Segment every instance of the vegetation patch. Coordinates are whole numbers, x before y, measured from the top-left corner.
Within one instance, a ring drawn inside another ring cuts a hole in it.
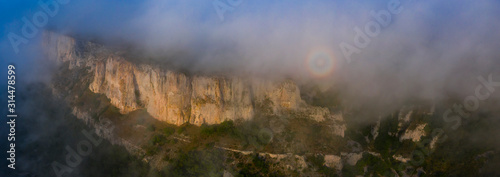
[[[178,157],[174,160],[170,167],[171,176],[177,177],[192,176],[217,177],[222,176],[224,171],[224,167],[223,163],[225,160],[224,152],[220,150],[214,149],[208,149],[202,151],[196,150],[185,152],[181,152]]]

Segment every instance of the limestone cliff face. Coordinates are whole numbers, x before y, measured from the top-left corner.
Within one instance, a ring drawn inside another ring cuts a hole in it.
[[[104,93],[111,101],[111,103],[120,109],[121,113],[127,113],[135,110],[139,107],[137,103],[136,92],[136,88],[137,82],[134,73],[135,67],[129,63],[113,57],[109,57],[104,64],[98,61],[94,70],[95,74],[94,80],[90,86],[90,90],[96,93]]]
[[[184,74],[160,69],[144,65],[137,66],[117,56],[111,56],[103,61],[97,61],[94,70],[94,80],[89,87],[92,92],[105,94],[110,99],[112,104],[119,108],[121,113],[125,114],[143,107],[154,117],[169,123],[178,125],[188,122],[195,125],[220,123],[226,120],[245,119],[251,119],[254,115],[254,103],[265,106],[272,110],[272,114],[278,114],[282,111],[293,110],[299,110],[299,104],[305,104],[300,98],[299,88],[292,81],[286,81],[282,83],[275,83],[263,81],[250,81],[234,77],[214,77],[198,76],[188,77]],[[312,107],[309,111],[312,117],[316,111]],[[324,112],[318,116],[324,116]]]
[[[70,62],[70,68],[79,64],[74,62],[78,60],[73,60],[76,56],[76,51],[75,49],[76,43],[74,39],[66,36],[60,36],[54,37],[57,35],[49,32],[46,32],[43,37],[44,37],[43,41],[44,45],[44,50],[48,58],[54,60],[59,63],[68,62],[66,61]]]
[[[253,117],[254,110],[253,107],[249,88],[240,78],[227,78],[205,77],[195,76],[192,81],[191,115],[191,119],[190,123],[197,124],[205,123],[210,124],[219,123],[225,120],[230,120],[240,118],[245,119],[249,119]]]
[[[300,97],[300,91],[296,84],[289,80],[278,82],[232,77],[200,76],[187,76],[183,73],[166,70],[155,66],[134,64],[128,61],[123,57],[100,46],[89,42],[78,42],[71,38],[47,32],[45,36],[45,46],[48,56],[60,63],[69,62],[70,69],[74,67],[88,67],[90,72],[94,73],[94,78],[89,88],[92,92],[104,94],[110,99],[111,103],[118,108],[123,115],[138,109],[146,109],[151,115],[159,120],[172,124],[180,125],[188,122],[195,125],[220,123],[226,120],[245,119],[251,119],[257,110],[276,115],[290,112],[320,121],[331,116],[327,108],[308,106]]]
[[[298,108],[302,100],[300,98],[300,92],[297,86],[293,82],[289,81],[285,81],[281,83],[277,83],[269,81],[255,81],[251,84],[254,86],[252,90],[256,98],[256,101],[261,102],[270,101],[270,103],[273,103],[273,108],[272,112],[277,113],[282,109],[294,110]]]

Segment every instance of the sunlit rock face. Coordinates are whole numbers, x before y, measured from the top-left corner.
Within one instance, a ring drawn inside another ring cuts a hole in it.
[[[211,124],[219,123],[225,120],[229,120],[241,118],[242,119],[249,119],[253,117],[254,111],[249,87],[242,79],[236,78],[228,78],[206,77],[195,76],[192,81],[191,115],[191,119],[190,123],[195,124],[200,124],[204,123]]]
[[[139,107],[135,93],[136,87],[136,79],[134,73],[135,67],[129,63],[117,58],[109,57],[104,64],[98,62],[94,70],[95,70],[94,75],[95,74],[94,80],[90,86],[90,90],[96,93],[102,93],[106,95],[110,100],[112,104],[119,108],[121,113],[127,113],[135,110]]]
[[[132,63],[122,56],[103,47],[90,42],[80,42],[72,38],[45,31],[44,38],[44,47],[48,57],[60,63],[69,63],[70,69],[77,67],[87,67],[92,74],[94,78],[89,88],[92,92],[106,95],[110,100],[111,104],[115,106],[124,114],[140,109],[145,109],[151,115],[157,119],[172,124],[178,125],[189,123],[197,125],[206,124],[217,124],[227,120],[241,119],[245,120],[252,119],[258,110],[269,114],[278,115],[286,113],[293,113],[319,121],[332,117],[328,109],[307,105],[300,97],[300,91],[298,87],[293,81],[285,80],[280,82],[246,78],[196,75],[188,76],[180,72],[166,70],[156,66]]]

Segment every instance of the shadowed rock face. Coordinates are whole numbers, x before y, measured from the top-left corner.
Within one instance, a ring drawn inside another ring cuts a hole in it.
[[[99,45],[89,42],[79,42],[72,38],[45,31],[44,38],[44,46],[48,57],[60,63],[69,62],[70,69],[76,67],[88,67],[90,72],[94,73],[94,78],[89,88],[93,93],[101,93],[107,96],[113,105],[119,108],[120,112],[125,114],[135,110],[144,108],[150,114],[157,119],[171,124],[180,125],[187,122],[197,125],[205,124],[217,124],[226,120],[245,119],[251,119],[257,109],[263,108],[269,110],[269,114],[279,115],[285,112],[297,112],[307,117],[320,121],[331,115],[327,108],[314,107],[307,105],[300,97],[300,90],[294,82],[288,80],[279,82],[234,77],[188,76],[182,73],[166,70],[156,66],[131,63],[121,56]]]

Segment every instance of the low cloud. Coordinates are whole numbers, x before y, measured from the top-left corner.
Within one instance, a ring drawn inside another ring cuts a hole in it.
[[[368,1],[274,1],[209,1],[199,2],[190,0],[182,1],[161,1],[157,0],[116,2],[91,1],[72,1],[59,6],[56,15],[50,18],[46,28],[84,40],[90,40],[112,46],[126,47],[141,59],[153,59],[170,63],[192,72],[211,73],[232,73],[273,78],[293,78],[301,83],[315,82],[325,88],[340,88],[346,99],[355,102],[392,104],[397,105],[411,99],[419,99],[435,101],[450,96],[464,97],[473,92],[479,77],[493,74],[493,80],[500,80],[500,73],[495,73],[499,55],[496,49],[500,40],[498,16],[500,12],[500,7],[497,1],[472,2],[463,0],[455,1],[425,1],[391,0],[374,2]],[[30,50],[29,45],[23,45],[23,55],[31,56],[14,55],[8,58],[17,58],[16,62],[30,63],[41,58],[38,50]],[[325,60],[316,61],[310,58],[318,53],[324,53],[332,71],[324,71]],[[375,14],[379,14],[391,11],[389,24],[382,24]],[[11,31],[19,34],[23,24],[21,20],[14,21]],[[340,44],[347,44],[357,49],[349,56]],[[370,41],[362,46],[356,45],[362,35]],[[9,50],[9,41],[3,41],[2,50]],[[373,24],[378,24],[380,28],[374,36],[373,32]],[[30,41],[31,46],[38,43]],[[34,14],[25,14],[30,18]]]

